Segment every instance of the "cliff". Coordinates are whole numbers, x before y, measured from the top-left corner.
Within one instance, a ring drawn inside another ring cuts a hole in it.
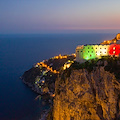
[[[55,97],[53,107],[53,120],[115,120],[120,119],[120,82],[116,77],[114,73],[107,71],[105,71],[105,64],[102,66],[97,66],[89,72],[87,69],[81,69],[75,70],[75,69],[70,72],[62,72],[58,79],[56,80],[55,87]],[[70,75],[67,74],[69,73]]]

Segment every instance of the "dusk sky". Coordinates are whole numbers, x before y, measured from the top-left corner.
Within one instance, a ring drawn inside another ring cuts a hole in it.
[[[120,32],[120,0],[0,0],[0,34],[17,33],[50,33],[63,32],[68,31],[66,32],[83,31],[101,31]]]

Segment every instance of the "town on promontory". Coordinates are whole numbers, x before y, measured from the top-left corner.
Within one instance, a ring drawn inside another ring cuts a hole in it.
[[[76,46],[75,52],[68,55],[60,55],[52,57],[46,60],[41,61],[33,65],[33,67],[25,72],[24,73],[21,78],[25,84],[29,86],[32,90],[38,94],[34,100],[42,99],[45,103],[49,103],[50,107],[42,114],[41,120],[45,119],[48,120],[120,120],[120,33],[118,33],[113,39],[109,40],[103,40],[103,42],[99,44],[92,44],[80,45]]]

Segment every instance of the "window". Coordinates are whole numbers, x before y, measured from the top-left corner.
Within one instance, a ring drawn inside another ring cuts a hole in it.
[[[100,47],[100,49],[101,49],[101,48]]]
[[[97,51],[96,52],[97,54]]]
[[[105,47],[105,49],[106,49],[106,48]]]
[[[88,52],[89,54],[89,51]]]
[[[100,53],[102,53],[101,50]]]
[[[113,51],[114,50],[117,48],[113,47]]]
[[[96,47],[96,49],[97,49],[97,48]]]
[[[92,52],[93,54],[93,51]]]
[[[89,47],[88,48],[89,50]]]

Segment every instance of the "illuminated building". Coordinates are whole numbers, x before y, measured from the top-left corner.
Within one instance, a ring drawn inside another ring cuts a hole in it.
[[[109,52],[109,46],[111,45],[81,45],[83,46],[78,46],[76,49],[76,61],[81,62],[81,63],[86,61],[87,60],[98,58],[101,58],[101,56],[108,56]]]
[[[64,64],[63,68],[64,70],[70,67],[73,62],[74,61],[70,61],[70,60]]]
[[[119,57],[120,55],[120,33],[118,33],[114,39],[105,41],[97,45],[85,45],[77,46],[76,51],[76,61],[79,62],[83,63],[84,62],[87,60],[89,60],[97,58],[99,59],[100,58],[103,56],[114,56]]]
[[[116,39],[119,40],[120,40],[120,33],[119,33],[116,35]]]
[[[113,44],[109,45],[86,45],[78,46],[76,49],[76,61],[79,62],[83,63],[84,62],[87,60],[89,60],[97,58],[99,59],[100,58],[103,56],[114,56],[119,57],[120,55],[120,44]]]
[[[111,46],[110,44],[109,51],[109,55],[112,55],[119,56],[120,52],[120,44],[112,44]]]

